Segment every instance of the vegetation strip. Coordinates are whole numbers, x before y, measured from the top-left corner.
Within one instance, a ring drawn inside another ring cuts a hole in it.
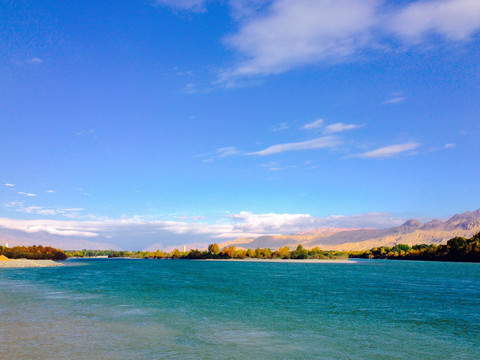
[[[171,252],[163,252],[159,250],[154,252],[148,251],[132,251],[96,250],[64,251],[50,247],[36,246],[27,247],[23,246],[11,248],[0,246],[0,254],[10,259],[33,259],[64,260],[70,257],[102,257],[117,258],[121,257],[145,259],[289,259],[344,260],[350,258],[389,259],[406,260],[453,261],[466,262],[480,262],[480,232],[469,239],[458,237],[452,238],[444,245],[428,245],[424,244],[411,246],[404,244],[398,244],[393,247],[380,247],[365,251],[346,252],[336,251],[323,251],[317,247],[310,249],[305,249],[302,245],[298,245],[296,249],[292,251],[286,246],[273,251],[267,248],[247,249],[237,249],[232,245],[221,250],[217,244],[208,245],[208,250],[204,251],[193,249],[187,252],[182,252],[176,249]]]

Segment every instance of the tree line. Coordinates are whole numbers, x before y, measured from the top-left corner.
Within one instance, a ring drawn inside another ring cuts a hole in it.
[[[305,249],[302,245],[298,245],[296,249],[290,251],[289,247],[282,247],[277,250],[272,250],[267,248],[247,249],[239,249],[234,246],[230,246],[220,249],[219,245],[215,243],[208,246],[208,250],[202,251],[197,249],[193,249],[187,252],[183,252],[177,249],[170,252],[156,251],[114,251],[110,250],[106,251],[93,250],[67,251],[66,254],[70,257],[78,257],[107,256],[113,258],[123,257],[134,258],[161,259],[244,259],[248,258],[259,259],[348,259],[348,253],[335,251],[323,251],[316,247],[312,249]]]
[[[10,259],[31,259],[38,260],[42,259],[55,260],[63,260],[67,259],[67,255],[61,250],[57,249],[47,246],[45,247],[40,245],[38,246],[35,245],[26,247],[24,246],[19,246],[11,247],[0,246],[0,255],[3,255]]]
[[[426,244],[410,246],[403,244],[398,244],[393,247],[383,247],[373,248],[367,251],[354,252],[350,253],[350,258],[358,258],[408,260],[450,261],[465,262],[480,262],[480,233],[478,233],[469,239],[462,237],[455,237],[451,239],[444,245],[426,245]]]
[[[41,259],[64,260],[68,257],[84,257],[107,256],[112,259],[121,257],[147,259],[276,259],[322,259],[329,260],[355,258],[409,260],[451,261],[468,262],[480,262],[480,232],[471,238],[457,237],[452,238],[444,245],[428,245],[424,244],[411,246],[404,244],[398,244],[392,247],[378,247],[365,251],[348,252],[334,251],[324,251],[317,247],[308,250],[299,244],[294,250],[290,250],[287,246],[274,250],[266,248],[248,249],[239,249],[232,245],[221,249],[217,243],[209,245],[207,250],[203,251],[196,249],[185,252],[175,249],[171,252],[155,251],[126,251],[104,250],[74,250],[64,251],[50,247],[36,246],[19,246],[11,248],[0,246],[0,254],[12,259],[24,258],[29,259]]]

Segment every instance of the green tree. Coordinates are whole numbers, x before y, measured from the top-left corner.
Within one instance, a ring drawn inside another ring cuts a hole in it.
[[[304,249],[302,245],[300,243],[295,250],[290,254],[290,258],[295,259],[304,259],[308,258],[308,250]]]

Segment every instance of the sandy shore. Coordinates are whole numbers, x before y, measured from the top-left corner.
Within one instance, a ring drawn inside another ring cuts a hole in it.
[[[37,260],[17,259],[10,259],[12,260],[4,261],[0,261],[0,268],[19,268],[44,267],[49,267],[62,266],[62,264],[51,260]]]
[[[203,261],[208,261],[239,262],[255,262],[278,263],[329,263],[333,264],[344,263],[353,263],[356,261],[344,259],[340,260],[333,260],[311,259],[263,259],[248,258],[244,259],[197,259]]]

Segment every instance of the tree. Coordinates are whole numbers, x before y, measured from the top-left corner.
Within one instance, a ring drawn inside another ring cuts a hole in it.
[[[235,257],[236,251],[235,247],[233,246],[229,246],[226,250],[226,255],[231,258]]]
[[[172,258],[175,259],[179,259],[181,256],[182,255],[178,249],[174,249],[172,252]]]
[[[283,259],[288,259],[290,255],[290,252],[289,247],[286,246],[284,247],[279,248],[278,253],[279,253],[279,257]]]
[[[290,254],[290,258],[295,259],[304,259],[308,258],[308,251],[305,249],[303,247],[300,243],[297,247],[297,249]]]
[[[208,252],[213,255],[217,256],[220,252],[219,246],[215,243],[214,244],[210,244],[208,247]]]

